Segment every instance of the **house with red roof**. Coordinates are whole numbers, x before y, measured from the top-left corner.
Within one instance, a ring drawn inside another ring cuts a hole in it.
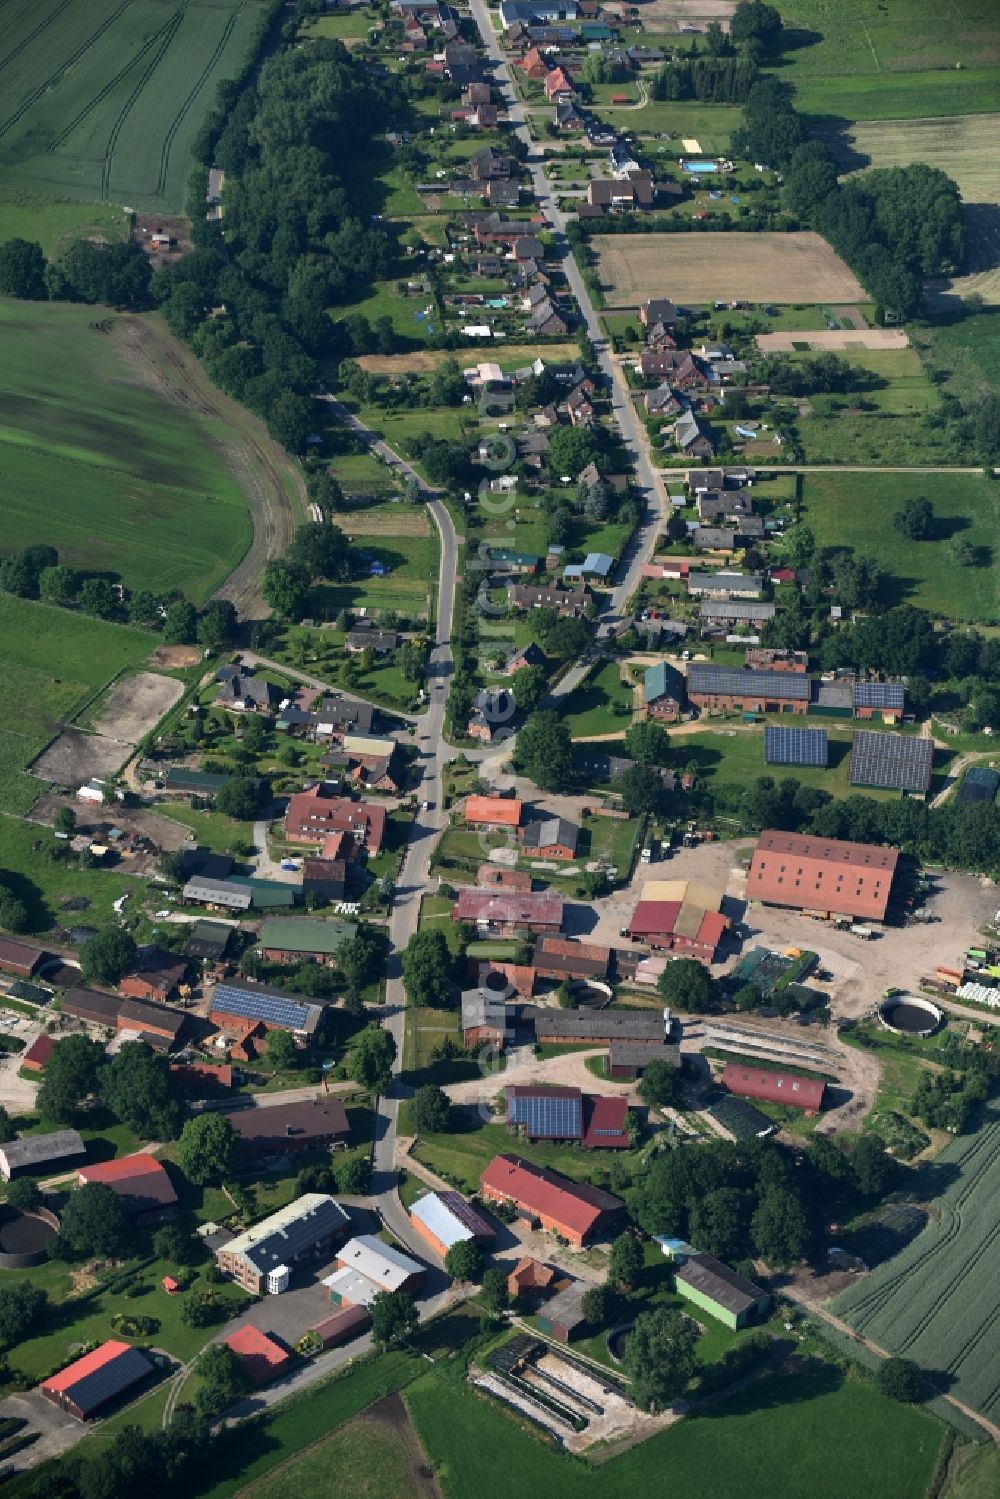
[[[644,942],[651,948],[670,951],[708,963],[712,962],[731,920],[722,913],[723,893],[699,882],[680,880],[646,881],[642,889],[642,896],[627,928],[630,939]]]
[[[39,1389],[44,1398],[57,1407],[80,1420],[90,1419],[110,1402],[136,1386],[152,1374],[154,1365],[142,1351],[125,1342],[109,1340],[41,1383]]]
[[[226,1337],[223,1341],[240,1359],[254,1384],[261,1387],[286,1371],[291,1362],[291,1355],[280,1343],[251,1324],[246,1324]]]
[[[575,91],[568,75],[562,67],[556,67],[546,75],[543,86],[548,100],[553,103],[562,100],[570,100],[575,97]]]
[[[370,856],[379,853],[385,832],[386,807],[373,803],[359,802],[339,796],[329,783],[320,783],[290,797],[286,817],[286,836],[291,842],[324,844],[331,833],[349,833],[357,847],[365,849]]]
[[[517,828],[520,824],[522,812],[522,804],[521,800],[492,796],[470,795],[465,802],[464,815],[466,823],[485,825],[489,827],[508,827]]]
[[[564,904],[561,896],[548,892],[529,893],[491,888],[483,890],[463,886],[451,912],[455,920],[474,924],[482,931],[491,935],[513,936],[520,931],[559,933],[563,928]]]
[[[77,1172],[78,1186],[98,1182],[111,1188],[120,1199],[129,1215],[140,1222],[151,1222],[169,1215],[179,1199],[163,1164],[150,1154],[139,1153],[124,1158],[84,1166]]]
[[[604,1236],[619,1224],[626,1208],[620,1199],[585,1182],[575,1182],[543,1167],[537,1166],[519,1157],[505,1154],[496,1156],[480,1177],[484,1201],[510,1204],[516,1209],[519,1217],[532,1227],[556,1233],[578,1248],[598,1237]]]

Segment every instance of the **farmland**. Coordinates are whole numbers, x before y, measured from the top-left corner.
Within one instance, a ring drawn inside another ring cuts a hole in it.
[[[979,1130],[955,1141],[927,1168],[933,1181],[948,1183],[934,1200],[936,1215],[927,1228],[900,1253],[842,1295],[834,1304],[837,1313],[880,1346],[917,1360],[929,1373],[931,1378],[964,1403],[994,1419],[1000,1410],[995,1327],[1000,1314],[993,1288],[991,1257],[997,1234],[1000,1191],[1000,1102],[987,1104]]]
[[[120,208],[65,199],[55,199],[28,192],[0,192],[0,242],[17,236],[39,243],[47,257],[59,254],[72,239],[82,235],[99,237],[106,241],[123,240],[128,235],[128,220]]]
[[[182,402],[174,387],[157,386],[150,362],[155,324],[101,317],[100,310],[72,305],[0,301],[0,381],[5,391],[0,440],[4,472],[4,551],[42,542],[57,547],[62,562],[122,579],[130,588],[161,592],[176,586],[200,604],[222,583],[249,546],[251,535],[247,498],[229,465],[232,433],[222,413],[228,403]],[[243,477],[251,460],[250,453],[241,460]],[[135,351],[141,340],[145,348],[140,364]],[[160,343],[174,347],[164,331]]]
[[[859,552],[873,553],[886,572],[885,603],[907,602],[958,620],[993,620],[1000,600],[1000,585],[992,551],[997,531],[1000,498],[987,480],[975,474],[944,475],[807,474],[803,482],[803,514],[821,547],[850,544]],[[932,502],[941,534],[938,539],[911,543],[892,526],[892,516],[909,496],[924,496]],[[977,566],[961,567],[952,557],[946,541],[956,536],[969,540],[977,551]]]
[[[806,232],[784,234],[756,233],[701,233],[671,236],[633,234],[607,237],[597,236],[590,242],[599,259],[598,272],[608,307],[632,307],[662,292],[668,282],[673,296],[683,303],[702,303],[717,298],[781,303],[860,303],[866,296],[853,274],[819,235]]]
[[[123,627],[0,593],[0,670],[3,674],[5,698],[17,708],[16,720],[10,715],[0,733],[0,811],[25,813],[44,789],[41,783],[23,772],[58,731],[60,725],[75,716],[84,703],[121,670],[148,660],[155,638],[141,630]]]
[[[260,0],[193,0],[167,7],[150,0],[94,0],[67,6],[64,0],[0,0],[0,26],[6,42],[0,77],[4,103],[0,125],[0,168],[4,185],[94,202],[112,202],[150,211],[180,211],[191,164],[192,144],[220,80],[234,75],[244,57],[261,7]]]

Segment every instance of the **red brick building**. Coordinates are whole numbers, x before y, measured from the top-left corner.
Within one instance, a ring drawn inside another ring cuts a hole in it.
[[[482,1194],[486,1202],[512,1203],[522,1219],[533,1225],[558,1234],[577,1248],[618,1226],[624,1214],[624,1203],[619,1199],[586,1183],[573,1182],[553,1172],[511,1155],[497,1155],[481,1175]]]
[[[801,910],[826,917],[840,915],[880,922],[884,920],[899,853],[894,849],[766,829],[759,837],[748,874],[746,890],[747,899]]]
[[[43,949],[36,946],[6,937],[0,937],[0,971],[26,978],[34,973],[43,957]]]
[[[186,967],[186,962],[173,954],[154,947],[140,952],[135,969],[119,981],[119,992],[124,996],[138,1000],[167,1001],[184,978]]]
[[[83,1167],[78,1171],[78,1184],[82,1186],[94,1182],[108,1186],[120,1198],[127,1213],[140,1222],[150,1222],[166,1216],[179,1200],[166,1169],[155,1157],[144,1152],[126,1157]]]
[[[747,1067],[741,1064],[727,1063],[720,1080],[723,1087],[736,1096],[784,1104],[812,1113],[818,1113],[822,1107],[826,1084],[822,1080],[786,1074],[766,1069]]]
[[[695,706],[713,711],[805,714],[810,706],[811,684],[809,677],[797,673],[769,670],[763,671],[707,665],[696,663],[689,667],[687,677],[687,694],[689,702]]]
[[[289,841],[324,844],[328,834],[346,832],[352,835],[356,844],[373,856],[379,852],[385,833],[386,809],[378,804],[353,801],[338,795],[324,782],[290,797],[286,817],[286,835]]]
[[[479,890],[467,887],[460,891],[458,900],[451,910],[455,920],[473,923],[482,930],[499,936],[513,936],[525,929],[536,933],[547,932],[558,933],[562,930],[564,904],[561,897],[548,892],[524,893],[513,891]]]
[[[537,976],[554,980],[595,978],[601,980],[606,978],[610,960],[611,949],[605,946],[549,936],[542,936],[535,945],[532,962]]]
[[[43,1397],[55,1406],[81,1420],[88,1419],[109,1403],[148,1378],[155,1367],[142,1351],[125,1342],[109,1340],[41,1383],[39,1388]]]
[[[259,1387],[265,1385],[286,1371],[291,1362],[291,1354],[274,1339],[250,1324],[246,1324],[227,1336],[223,1341],[240,1359],[253,1383]]]

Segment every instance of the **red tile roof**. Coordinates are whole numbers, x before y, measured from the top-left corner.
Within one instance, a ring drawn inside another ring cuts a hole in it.
[[[290,1353],[277,1342],[251,1324],[245,1324],[223,1340],[243,1361],[252,1380],[257,1384],[264,1384],[284,1369],[290,1361]]]
[[[79,1168],[78,1177],[83,1184],[97,1182],[110,1186],[120,1197],[136,1199],[138,1211],[147,1206],[168,1206],[177,1202],[177,1195],[163,1165],[150,1154],[140,1153],[131,1156]]]
[[[323,786],[318,785],[290,797],[286,817],[286,833],[289,839],[301,841],[324,841],[328,833],[362,831],[364,845],[370,854],[378,854],[384,836],[386,813],[385,807],[373,803],[359,802],[328,794]]]
[[[740,1064],[727,1063],[721,1078],[722,1085],[730,1092],[738,1096],[785,1104],[815,1113],[821,1109],[826,1084],[820,1079],[807,1078],[764,1069],[747,1067]]]
[[[681,908],[681,901],[664,901],[640,900],[629,924],[629,931],[634,935],[661,935],[665,936],[673,934],[677,917]]]
[[[48,1061],[57,1043],[52,1037],[42,1034],[37,1037],[22,1057],[21,1065],[31,1070],[44,1068]]]
[[[585,1235],[591,1231],[603,1213],[620,1209],[623,1205],[619,1199],[586,1183],[578,1183],[515,1156],[497,1155],[482,1174],[481,1182],[483,1186],[512,1200],[520,1207],[535,1213],[571,1230],[574,1235]]]
[[[467,799],[464,812],[466,822],[475,822],[516,827],[520,824],[522,809],[521,800],[475,795],[470,795]]]
[[[582,1141],[584,1148],[595,1149],[617,1149],[628,1148],[630,1141],[624,1126],[625,1117],[628,1110],[628,1100],[623,1096],[599,1096],[587,1095],[588,1108],[585,1131]]]
[[[548,1266],[529,1256],[524,1256],[517,1263],[508,1276],[508,1287],[515,1286],[520,1290],[548,1288],[555,1278],[556,1272]]]
[[[460,890],[455,910],[459,921],[488,921],[493,923],[521,925],[543,924],[561,926],[563,918],[563,898],[549,892],[529,893],[491,889],[482,890],[466,887]]]
[[[774,904],[880,920],[884,918],[899,853],[896,849],[770,830],[761,832],[751,863],[746,890],[747,897]]]

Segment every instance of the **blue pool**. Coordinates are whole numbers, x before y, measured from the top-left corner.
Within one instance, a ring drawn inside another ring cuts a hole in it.
[[[680,164],[683,170],[688,173],[697,175],[717,173],[719,169],[717,161],[700,161],[682,160]]]

